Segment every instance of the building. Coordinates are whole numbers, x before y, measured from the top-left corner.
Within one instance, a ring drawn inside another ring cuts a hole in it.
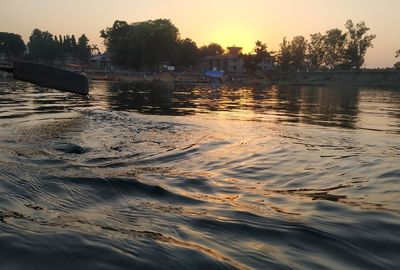
[[[241,53],[242,47],[228,47],[228,53],[223,55],[208,56],[201,59],[200,64],[202,70],[215,70],[222,71],[226,74],[243,74],[244,70],[243,63],[243,59],[239,57]]]
[[[99,54],[91,57],[90,61],[92,68],[97,69],[99,69],[107,71],[111,70],[111,65],[110,60],[107,54]]]

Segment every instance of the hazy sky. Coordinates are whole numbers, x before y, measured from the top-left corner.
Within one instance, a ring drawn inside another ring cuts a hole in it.
[[[244,47],[245,51],[250,51],[257,39],[267,43],[269,49],[277,49],[284,36],[290,39],[297,35],[302,35],[308,38],[310,34],[325,31],[332,28],[343,28],[347,19],[352,19],[354,23],[363,20],[371,29],[370,33],[376,34],[378,38],[373,41],[374,47],[367,52],[366,67],[391,67],[397,61],[394,57],[396,49],[400,49],[400,0],[249,0],[245,1],[225,0],[118,0],[111,1],[100,0],[0,0],[0,31],[18,33],[27,41],[30,34],[35,27],[59,35],[74,34],[78,36],[85,32],[91,43],[102,46],[102,40],[99,36],[99,30],[112,25],[115,20],[124,20],[128,22],[133,22],[159,18],[169,18],[179,28],[182,38],[188,37],[194,40],[199,46],[213,42],[219,43],[225,47],[233,44]]]

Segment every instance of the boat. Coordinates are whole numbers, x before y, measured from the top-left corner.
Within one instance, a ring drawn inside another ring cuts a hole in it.
[[[203,74],[205,77],[218,79],[222,79],[224,75],[224,72],[222,71],[214,70],[210,70],[208,71],[204,71]]]

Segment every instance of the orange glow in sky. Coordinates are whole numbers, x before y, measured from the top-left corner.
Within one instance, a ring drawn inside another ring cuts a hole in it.
[[[115,1],[97,0],[2,0],[0,11],[0,31],[19,33],[27,41],[31,32],[35,28],[48,31],[54,34],[74,34],[78,36],[84,33],[89,37],[90,43],[99,45],[103,49],[102,40],[99,36],[100,30],[112,25],[115,20],[122,20],[132,22],[161,18],[168,18],[179,28],[182,38],[192,38],[199,46],[213,42],[219,43],[224,47],[235,45],[243,47],[245,52],[251,51],[256,40],[260,40],[268,45],[268,49],[277,50],[284,36],[289,39],[297,35],[302,35],[308,38],[311,33],[322,32],[334,28],[344,29],[344,25],[347,19],[352,19],[354,23],[363,20],[371,29],[370,33],[377,34],[377,39],[373,41],[374,47],[368,51],[366,59],[366,67],[391,67],[396,62],[395,51],[400,48],[400,39],[399,32],[400,18],[399,14],[400,6],[400,0],[337,0],[333,1],[317,0],[250,0],[246,1],[226,0],[204,0],[200,1],[188,0],[120,0]]]

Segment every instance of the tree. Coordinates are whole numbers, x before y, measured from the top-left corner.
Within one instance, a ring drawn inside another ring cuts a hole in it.
[[[308,63],[312,69],[320,69],[324,62],[325,50],[325,40],[324,42],[325,37],[320,33],[310,34],[310,40],[308,44],[308,52],[307,57]]]
[[[348,32],[347,33],[346,47],[344,51],[344,57],[343,62],[344,68],[350,69],[353,68],[359,69],[364,63],[364,59],[366,54],[366,52],[369,47],[373,47],[372,40],[376,38],[376,35],[365,35],[370,29],[366,26],[364,22],[360,22],[355,25],[353,24],[352,20],[348,20],[345,25]]]
[[[346,42],[346,34],[342,34],[342,30],[335,28],[337,29],[332,29],[327,31],[324,39],[325,49],[326,50],[324,58],[324,62],[326,66],[332,69],[336,69],[342,65],[343,61],[344,54]]]
[[[291,62],[293,67],[297,70],[303,70],[305,66],[305,58],[307,47],[307,43],[306,39],[302,36],[295,36],[291,42],[290,50],[291,56]]]
[[[29,39],[28,48],[29,46],[29,57],[36,60],[40,60],[45,61],[52,62],[57,59],[62,60],[65,55],[72,56],[79,58],[79,59],[84,62],[88,61],[90,56],[90,47],[88,44],[89,41],[83,33],[76,44],[75,35],[57,36],[53,35],[47,31],[42,31],[38,29],[34,29]]]
[[[29,46],[29,56],[34,59],[38,60],[53,61],[57,57],[59,52],[55,41],[52,34],[47,31],[42,31],[38,29],[34,29],[29,39],[28,48]]]
[[[97,45],[95,44],[93,44],[89,46],[90,50],[90,54],[100,54],[100,51]]]
[[[394,65],[395,70],[396,69],[399,69],[400,71],[400,62],[396,62]],[[400,49],[396,51],[396,55],[395,56],[396,58],[400,57]]]
[[[120,21],[116,20],[111,28],[109,27],[101,31],[101,36],[104,40],[103,42],[107,50],[110,54],[110,58],[111,62],[118,65],[127,66],[129,64],[132,52],[130,52],[126,56],[126,51],[128,47],[129,43],[129,39],[128,38],[130,30],[130,27],[128,23],[124,21]]]
[[[216,43],[211,43],[207,45],[205,45],[199,48],[199,57],[202,58],[208,56],[222,55],[225,52],[221,45],[220,45]]]
[[[12,57],[18,56],[22,56],[26,49],[25,45],[20,35],[19,35],[12,33],[0,32],[0,53],[4,53]]]
[[[262,62],[263,61],[267,58],[271,58],[271,56],[267,49],[267,45],[258,40],[255,44],[255,48],[253,50],[255,54],[255,60],[257,64]]]
[[[179,30],[172,24],[170,20],[164,19],[159,19],[129,24],[123,21],[115,21],[112,27],[101,31],[101,35],[104,39],[104,43],[108,52],[110,53],[112,63],[122,66],[127,66],[139,68],[153,68],[161,62],[172,62],[176,54],[176,49],[178,45],[179,37]]]
[[[278,59],[278,65],[282,71],[287,71],[291,68],[290,67],[292,61],[291,56],[291,44],[287,40],[285,36],[281,44],[280,45],[280,50],[278,54],[277,61]]]
[[[243,60],[244,68],[250,72],[254,72],[257,70],[257,66],[261,63],[266,59],[270,59],[272,57],[271,56],[267,49],[267,45],[259,40],[255,42],[255,46],[253,50],[253,53],[246,54],[242,54],[242,56],[241,56]]]
[[[83,34],[79,37],[78,42],[78,43],[76,46],[76,52],[77,56],[81,61],[86,62],[89,60],[91,53],[91,48],[88,43],[89,41],[85,34]]]
[[[181,40],[179,40],[177,50],[177,55],[175,61],[174,61],[176,65],[183,66],[189,66],[194,65],[197,63],[198,59],[198,48],[195,42],[188,38]]]

